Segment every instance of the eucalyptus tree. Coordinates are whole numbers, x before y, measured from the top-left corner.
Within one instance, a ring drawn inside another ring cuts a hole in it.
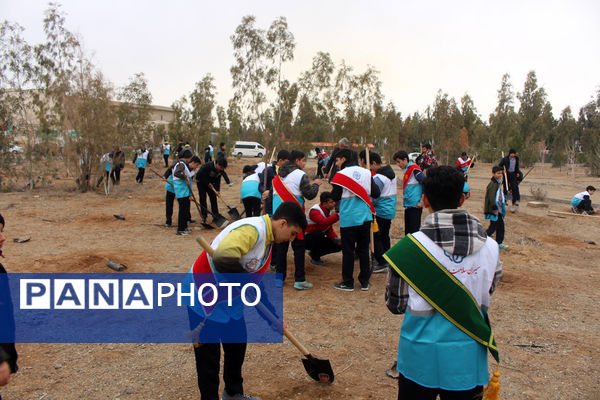
[[[201,81],[197,82],[195,88],[189,96],[191,109],[190,112],[190,122],[193,136],[197,142],[206,142],[210,141],[210,135],[214,128],[214,119],[213,112],[216,102],[216,87],[214,83],[214,79],[211,74],[207,74]]]
[[[148,88],[148,82],[143,73],[135,73],[129,80],[128,84],[118,89],[117,94],[117,99],[121,102],[117,108],[117,128],[119,135],[119,145],[131,145],[136,148],[149,138],[150,127],[149,123],[150,117],[150,106],[152,102],[152,95]]]
[[[501,85],[498,91],[498,102],[494,112],[489,116],[490,130],[490,134],[486,150],[486,161],[495,161],[502,151],[506,151],[507,144],[516,133],[519,128],[518,123],[518,116],[515,111],[514,106],[514,94],[509,74],[504,74],[501,81]]]
[[[578,122],[582,128],[582,147],[586,160],[586,164],[590,170],[590,173],[595,176],[600,176],[600,90],[598,90],[596,98],[588,103],[580,109]]]

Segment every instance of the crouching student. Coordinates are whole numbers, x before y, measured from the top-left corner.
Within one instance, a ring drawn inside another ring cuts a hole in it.
[[[339,221],[339,215],[335,214],[335,202],[331,192],[323,192],[320,196],[320,203],[314,205],[309,211],[307,215],[307,228],[305,234],[306,251],[309,250],[310,262],[313,265],[320,266],[324,265],[321,257],[325,255],[341,251],[341,239],[337,235],[333,229],[333,224]]]
[[[290,161],[286,163],[279,168],[278,175],[273,178],[272,186],[274,191],[273,200],[273,211],[276,211],[281,203],[287,201],[292,201],[296,203],[304,209],[305,199],[311,200],[317,196],[322,181],[317,179],[311,184],[309,178],[303,170],[306,164],[306,159],[304,153],[300,151],[293,150],[290,155]],[[305,270],[305,243],[302,231],[292,243],[292,247],[294,254],[294,262],[295,266],[294,279],[294,288],[298,290],[304,290],[312,288],[312,284],[306,281]],[[287,269],[287,253],[289,249],[289,241],[275,245],[273,258],[277,273],[281,273],[285,281]]]
[[[586,191],[576,194],[573,198],[571,202],[572,207],[572,211],[579,214],[584,213],[588,215],[592,215],[595,213],[593,207],[592,208],[591,195],[595,194],[596,188],[593,186],[587,186]]]
[[[342,281],[333,285],[335,289],[346,291],[354,291],[354,259],[355,249],[359,257],[360,271],[358,278],[363,291],[368,290],[371,272],[370,261],[370,236],[371,224],[375,210],[370,199],[380,197],[380,191],[373,179],[369,170],[358,166],[349,149],[341,149],[335,154],[336,159],[335,164],[338,170],[331,182],[333,186],[332,195],[335,202],[339,201],[339,216],[342,247]]]
[[[506,214],[506,201],[502,185],[503,179],[503,168],[500,166],[493,166],[492,171],[493,175],[490,182],[487,187],[484,204],[484,209],[485,219],[490,220],[490,224],[486,232],[489,237],[496,233],[496,241],[500,249],[508,249],[508,246],[503,243],[505,232],[505,227],[504,218]]]
[[[234,222],[222,231],[211,243],[214,253],[211,258],[204,250],[194,264],[190,273],[265,273],[270,263],[272,244],[292,241],[306,226],[306,218],[300,206],[291,201],[280,204],[272,217],[267,216],[247,218]],[[224,340],[219,343],[205,343],[194,348],[198,384],[202,400],[219,400],[219,371],[222,346],[224,355],[224,364],[223,378],[225,385],[221,400],[260,400],[259,398],[244,393],[242,373],[242,369],[247,347],[247,343],[228,343]],[[224,318],[210,318],[202,329],[212,329],[221,332],[235,329],[238,335],[242,332],[244,337],[247,331],[242,311],[241,315],[231,314],[230,307],[223,307]],[[192,330],[204,320],[204,316],[196,314],[202,310],[187,307]],[[199,339],[202,343],[202,332]],[[214,311],[211,315],[216,315]]]
[[[177,235],[189,235],[190,231],[187,227],[187,223],[191,220],[190,205],[190,200],[192,197],[192,191],[191,181],[194,176],[193,170],[200,165],[198,162],[191,163],[193,157],[194,157],[191,151],[186,149],[181,152],[180,161],[176,163],[172,170],[173,180],[173,187],[179,206]],[[200,161],[197,157],[194,161]]]
[[[480,221],[466,210],[458,209],[464,201],[463,189],[464,181],[462,173],[449,166],[429,168],[423,184],[423,204],[431,213],[425,219],[419,232],[407,235],[384,255],[391,266],[385,295],[387,308],[394,314],[405,314],[400,331],[396,368],[399,373],[398,399],[435,400],[439,394],[441,399],[469,400],[482,398],[483,387],[489,382],[487,351],[499,362],[498,352],[492,333],[487,314],[491,296],[502,273],[498,246],[486,233]]]
[[[257,165],[249,166],[251,165],[245,165],[243,169],[244,178],[240,188],[240,194],[245,210],[246,217],[260,216],[261,206],[261,199],[262,195],[259,191],[259,177],[256,171]]]

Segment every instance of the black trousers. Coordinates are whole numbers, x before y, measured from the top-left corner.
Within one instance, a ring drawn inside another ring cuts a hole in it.
[[[406,378],[401,374],[399,374],[398,383],[399,388],[398,393],[398,400],[435,400],[439,394],[441,400],[482,400],[483,386],[477,386],[472,389],[461,391],[446,390],[439,388],[430,388],[422,386],[415,382]]]
[[[262,203],[260,198],[252,197],[247,197],[243,199],[242,200],[245,210],[246,217],[259,216],[260,216],[261,206]]]
[[[391,220],[378,217],[376,217],[377,222],[379,231],[374,233],[374,255],[376,260],[381,264],[387,263],[383,257],[383,254],[391,247],[389,234],[391,225]]]
[[[172,224],[173,204],[176,197],[174,192],[166,191],[165,206],[166,204],[166,222],[167,226]]]
[[[143,179],[145,174],[145,168],[138,168],[138,173],[136,177],[136,182],[143,183]]]
[[[501,214],[499,214],[497,221],[491,221],[490,219],[490,224],[487,230],[486,229],[486,234],[491,237],[496,231],[496,242],[499,244],[503,243],[505,231],[505,227],[504,220]]]
[[[593,211],[593,209],[591,199],[584,199],[577,205],[576,209],[586,211]]]
[[[371,275],[370,258],[370,236],[371,222],[365,222],[363,225],[350,227],[340,228],[342,247],[342,278],[345,285],[354,286],[354,281],[353,274],[354,270],[355,250],[359,257],[360,273],[359,271],[358,279],[361,284],[368,284]]]
[[[190,210],[190,202],[189,197],[176,198],[179,204],[178,221],[178,231],[184,231],[187,227],[187,222],[191,219]]]
[[[165,168],[168,168],[169,164],[168,165],[169,155],[165,154],[163,154],[163,156],[165,164]]]
[[[324,176],[322,169],[323,169],[323,165],[319,163],[318,162],[317,171],[317,178],[323,178]]]
[[[327,236],[326,232],[311,232],[309,233],[305,233],[306,250],[309,250],[310,254],[313,259],[318,260],[323,256],[329,254],[341,251],[342,249],[341,244],[337,244]]]
[[[512,204],[514,205],[515,203],[520,201],[519,181],[518,180],[515,172],[508,172],[507,175],[508,185],[512,195]]]
[[[405,235],[419,231],[421,223],[422,208],[414,207],[406,207],[404,216],[405,228]]]
[[[243,394],[243,386],[242,369],[247,347],[247,343],[203,343],[198,347],[194,347],[194,351],[198,385],[202,400],[219,400],[219,379],[221,352],[221,346],[224,354],[223,377],[225,389],[229,395]],[[235,332],[238,337],[240,332],[246,332],[246,325],[244,319],[237,320],[231,319],[228,323],[222,324],[210,320],[206,321],[202,330],[208,330],[220,333]],[[192,311],[188,310],[190,325],[192,331],[202,320]],[[202,343],[202,332],[198,341]]]
[[[294,261],[295,267],[294,278],[295,282],[302,282],[306,281],[305,272],[305,239],[301,240],[295,239],[292,243],[292,247],[294,254]],[[286,280],[287,270],[287,255],[289,247],[289,242],[284,242],[282,243],[275,243],[273,246],[272,262],[276,267],[276,272],[283,274],[283,280]]]
[[[114,185],[119,185],[120,183],[120,176],[121,168],[119,167],[115,167],[111,172],[110,176],[112,180]]]
[[[197,182],[197,186],[198,190],[199,198],[198,200],[201,206],[201,211],[202,217],[205,221],[208,215],[207,208],[207,204],[206,197],[208,194],[211,204],[211,211],[215,216],[220,214],[219,213],[217,199],[217,197],[213,190],[210,187],[202,185],[200,182]],[[216,190],[220,190],[219,189],[215,187]]]

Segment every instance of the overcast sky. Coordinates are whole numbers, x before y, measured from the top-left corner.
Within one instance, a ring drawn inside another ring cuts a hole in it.
[[[359,74],[370,64],[379,70],[385,102],[392,101],[404,116],[423,110],[433,102],[439,89],[458,100],[466,93],[472,97],[480,115],[486,120],[495,107],[502,75],[509,72],[515,93],[521,91],[528,71],[536,70],[539,85],[544,87],[557,118],[564,107],[571,106],[575,116],[582,105],[590,101],[600,87],[600,0],[540,1],[475,1],[460,0],[444,1],[330,1],[326,0],[274,1],[205,1],[61,0],[62,8],[67,14],[67,28],[79,34],[95,63],[115,86],[125,85],[134,73],[144,72],[148,80],[154,104],[170,106],[174,100],[189,93],[197,82],[209,72],[215,77],[219,104],[226,106],[233,93],[229,70],[234,61],[230,37],[244,15],[256,15],[258,27],[266,29],[275,18],[285,16],[296,41],[295,60],[284,65],[284,76],[292,82],[311,65],[312,57],[319,51],[329,52],[337,65],[343,58]],[[0,18],[18,23],[27,29],[23,35],[30,44],[43,42],[42,19],[48,2],[33,0],[0,0]]]

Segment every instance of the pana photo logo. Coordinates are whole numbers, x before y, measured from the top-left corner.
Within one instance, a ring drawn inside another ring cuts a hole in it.
[[[26,310],[71,309],[107,310],[112,309],[132,309],[141,310],[162,307],[166,299],[176,297],[177,306],[193,306],[197,303],[203,306],[213,306],[220,301],[231,307],[235,299],[239,298],[245,306],[252,307],[257,305],[261,299],[261,291],[257,284],[250,282],[246,283],[234,282],[201,282],[196,289],[194,281],[188,284],[164,282],[158,282],[152,279],[20,279],[20,309]]]

